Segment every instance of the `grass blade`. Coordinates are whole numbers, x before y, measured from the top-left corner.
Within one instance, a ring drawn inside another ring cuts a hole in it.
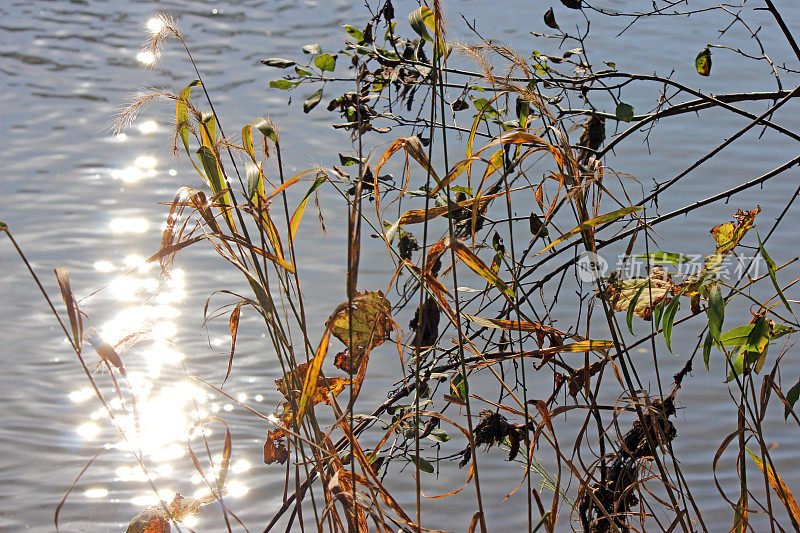
[[[787,310],[795,317],[795,314],[791,307],[778,282],[776,276],[776,270],[777,266],[773,259],[769,255],[766,251],[760,238],[758,235],[759,250],[767,265],[770,278],[775,289],[776,289],[777,293]]]
[[[514,297],[514,290],[501,280],[497,274],[492,271],[489,267],[468,248],[459,241],[450,240],[450,245],[461,260],[471,269],[510,298]]]
[[[683,293],[685,289],[679,292],[676,296],[671,299],[665,310],[662,324],[665,340],[669,351],[672,352],[671,343],[673,325],[675,316],[680,307],[680,297]]]
[[[290,221],[290,243],[293,243],[297,231],[308,201],[312,194],[327,180],[327,176],[321,174],[316,180],[304,197],[293,214]]]
[[[800,528],[800,508],[792,493],[780,477],[772,468],[769,464],[764,464],[762,460],[754,453],[747,448],[746,450],[752,459],[765,476],[778,497],[785,506],[792,522],[796,529]]]
[[[297,412],[296,419],[299,424],[310,400],[314,395],[322,365],[328,350],[331,328],[327,328],[312,361],[311,366],[307,372]]]
[[[551,243],[541,251],[535,255],[539,255],[559,243],[581,232],[601,224],[614,221],[628,214],[645,209],[641,206],[631,206],[587,220],[572,230],[566,233]]]

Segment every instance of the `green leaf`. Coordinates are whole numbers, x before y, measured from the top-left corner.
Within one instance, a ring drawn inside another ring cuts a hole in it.
[[[364,41],[364,35],[362,31],[353,26],[345,24],[343,26],[345,30],[350,36],[354,38],[357,43],[360,43]]]
[[[202,85],[199,79],[196,79],[191,82],[182,90],[176,103],[176,118],[177,132],[185,148],[186,153],[194,167],[201,176],[204,176],[195,162],[189,149],[189,137],[190,125],[188,112],[188,108],[192,86]]]
[[[738,327],[728,331],[721,335],[720,334],[719,342],[724,346],[743,346],[747,343],[748,337],[753,330],[754,324],[750,324]]]
[[[303,104],[303,110],[305,114],[309,113],[312,109],[318,105],[321,99],[323,93],[323,89],[321,88],[316,91],[307,97]]]
[[[419,468],[420,471],[427,473],[434,473],[435,470],[431,463],[424,459],[418,456],[412,456],[411,459]]]
[[[211,149],[206,146],[201,146],[197,151],[197,152],[207,176],[213,194],[218,194],[225,186],[221,175],[216,157]]]
[[[776,291],[784,305],[793,316],[795,315],[777,280],[776,271],[777,266],[773,259],[769,255],[766,251],[758,234],[759,249],[762,256],[766,262],[771,280]]]
[[[255,153],[253,141],[253,127],[259,131],[267,138],[277,142],[277,138],[273,128],[270,122],[263,118],[257,118],[244,126],[242,130],[242,139],[245,150],[250,156],[253,163],[256,164],[257,160]]]
[[[282,90],[288,90],[297,87],[300,83],[299,81],[295,82],[283,79],[278,80],[270,81],[269,86],[271,88],[276,88]]]
[[[653,323],[657,325],[657,324],[661,323],[661,318],[662,318],[665,307],[669,302],[667,298],[667,293],[664,297],[655,307],[653,311],[653,315],[652,317]]]
[[[428,31],[428,28],[435,33],[434,13],[431,9],[423,5],[409,15],[408,19],[411,27],[419,36],[429,42],[433,42],[433,39]]]
[[[250,124],[254,127],[260,131],[265,137],[273,141],[273,142],[277,142],[277,136],[275,131],[272,125],[268,120],[261,118],[253,120]]]
[[[790,407],[794,407],[798,399],[800,399],[800,379],[785,395],[786,400],[789,406],[785,408],[785,419],[788,419],[790,412]]]
[[[433,428],[426,437],[437,442],[446,442],[450,440],[450,438],[446,432],[446,431],[440,428]]]
[[[616,117],[620,120],[624,122],[632,122],[634,115],[634,107],[626,103],[620,102],[617,106],[615,112]]]
[[[707,311],[709,335],[716,341],[721,342],[721,328],[724,322],[725,304],[719,285],[714,284],[709,293],[709,303]]]
[[[320,175],[315,181],[293,214],[290,220],[290,241],[293,242],[309,198],[328,178],[324,175]]]
[[[673,265],[689,263],[692,259],[682,254],[659,251],[657,252],[652,252],[648,254],[641,254],[634,256],[637,259],[648,260],[653,263],[664,264],[675,264]]]
[[[358,157],[348,156],[342,154],[338,154],[341,166],[348,166],[359,165],[360,161]]]
[[[204,145],[198,149],[197,154],[205,171],[210,186],[215,196],[227,187],[220,171],[219,163],[215,154],[209,147]],[[231,206],[230,193],[226,190],[217,200],[223,214],[230,227],[233,228],[234,224],[230,207]]]
[[[745,350],[760,354],[766,347],[769,341],[769,322],[762,316],[758,316],[755,321],[752,329],[748,335],[747,341],[745,346]]]
[[[709,76],[711,71],[712,62],[711,57],[711,53],[708,47],[707,47],[699,53],[696,57],[695,62],[695,66],[698,73],[703,76]]]
[[[451,395],[458,399],[463,401],[466,400],[469,391],[467,382],[461,373],[457,373],[453,378],[450,385],[450,389]]]
[[[300,76],[306,77],[307,76],[311,76],[314,74],[313,73],[298,66],[295,66],[295,72]]]
[[[483,112],[484,116],[493,117],[498,117],[500,114],[496,109],[489,104],[489,100],[485,98],[476,98],[473,103],[477,111]]]
[[[318,56],[314,59],[314,63],[320,70],[325,71],[334,71],[335,67],[336,60],[336,56],[326,53]]]
[[[636,305],[638,301],[644,290],[651,286],[651,282],[645,282],[636,292],[627,309],[626,315],[626,319],[629,330],[634,335],[632,324],[633,317],[635,313]]]
[[[738,352],[736,357],[732,363],[732,369],[726,378],[725,383],[727,383],[734,380],[737,376],[741,375],[744,369],[745,354],[745,350],[741,349]]]
[[[676,296],[671,299],[665,310],[663,320],[663,327],[664,335],[668,349],[672,352],[671,344],[672,334],[672,330],[675,316],[680,307],[680,297],[685,289],[679,292]]]
[[[302,49],[303,53],[313,55],[320,54],[322,51],[321,45],[317,43],[313,44],[311,44],[303,46]]]
[[[709,370],[709,364],[711,349],[713,345],[713,338],[711,334],[707,333],[704,343],[703,348],[703,357],[706,369]]]
[[[271,67],[282,68],[287,68],[296,64],[295,61],[279,58],[268,58],[270,59],[261,60],[261,63]]]

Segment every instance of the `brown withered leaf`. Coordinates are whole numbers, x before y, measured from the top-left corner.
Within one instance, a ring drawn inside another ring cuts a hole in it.
[[[129,524],[126,533],[170,533],[170,523],[167,512],[159,505],[148,507],[135,516]],[[201,506],[213,501],[213,498],[205,498],[201,499],[184,497],[177,492],[169,506],[170,513],[175,520],[181,521],[190,515],[197,514]]]
[[[416,333],[412,346],[424,349],[434,345],[438,336],[438,327],[440,319],[440,310],[435,299],[428,297],[423,304],[418,307],[412,320],[409,325],[411,331]]]
[[[293,373],[294,377],[288,374],[282,378],[275,381],[278,391],[282,393],[286,400],[290,400],[290,391],[294,398],[295,404],[300,404],[302,392],[309,366],[306,362],[297,367]],[[328,394],[332,394],[335,398],[350,384],[350,379],[318,376],[316,386],[308,401],[309,405],[315,405],[323,402],[329,403]],[[285,427],[291,427],[293,422],[294,414],[291,401],[284,401],[283,406],[283,412],[277,415]]]
[[[754,219],[761,209],[759,205],[755,209],[748,211],[738,210],[734,216],[736,220],[715,226],[710,231],[716,242],[716,251],[705,258],[703,266],[700,271],[676,286],[664,268],[658,265],[653,266],[647,278],[633,278],[625,280],[611,279],[606,294],[617,311],[628,311],[633,300],[636,300],[633,313],[645,320],[650,320],[655,306],[673,294],[680,294],[691,299],[693,315],[700,311],[697,291],[706,283],[714,282],[726,256],[735,248],[753,225]]]
[[[290,390],[294,395],[296,401],[299,401],[302,387],[305,381],[309,366],[306,362],[297,367],[293,373],[294,379],[288,374],[282,378],[275,381],[278,390],[288,401]],[[327,378],[320,376],[317,379],[316,389],[314,394],[311,399],[311,403],[315,405],[322,402],[328,402],[328,393],[338,396],[350,382],[348,379],[332,377]]]
[[[648,278],[633,278],[625,280],[614,280],[607,286],[607,294],[616,311],[627,311],[635,298],[634,314],[646,320],[650,320],[654,307],[676,288],[670,276],[662,266],[654,265],[651,269]]]
[[[163,509],[157,506],[153,506],[145,509],[135,516],[127,528],[126,533],[170,533],[170,522],[165,518],[166,514]]]
[[[284,464],[289,458],[289,452],[283,441],[283,432],[279,430],[277,431],[268,431],[264,446],[264,462],[269,465],[275,463]]]
[[[381,291],[357,293],[352,300],[352,306],[346,302],[339,306],[327,321],[326,326],[330,328],[332,334],[345,344],[349,350],[352,344],[352,357],[339,355],[333,363],[339,368],[349,373],[356,372],[364,355],[384,342],[392,331],[391,306]]]

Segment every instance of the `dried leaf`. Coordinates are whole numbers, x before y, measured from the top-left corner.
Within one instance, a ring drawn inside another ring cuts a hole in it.
[[[705,258],[703,267],[699,272],[681,284],[681,288],[686,288],[686,295],[691,296],[705,284],[715,278],[723,263],[725,257],[735,248],[753,225],[753,221],[761,209],[759,205],[756,208],[750,211],[738,210],[735,215],[735,222],[729,222],[713,227],[710,231],[715,240],[717,247],[715,252]]]
[[[645,208],[639,206],[631,206],[590,219],[582,223],[577,227],[571,230],[555,240],[536,255],[538,255],[551,248],[557,244],[581,232],[601,224],[614,221],[628,214],[639,211]]]
[[[130,522],[126,532],[129,533],[170,533],[170,522],[167,514],[163,507],[159,505],[147,507],[142,511]],[[169,506],[169,512],[175,520],[181,521],[190,515],[194,515],[199,511],[200,507],[208,503],[212,500],[183,497],[177,492]]]
[[[795,528],[800,528],[800,508],[791,491],[781,478],[772,468],[769,464],[764,464],[760,457],[747,448],[746,450],[759,469],[765,474],[770,485],[780,500],[786,507],[792,522]]]
[[[626,280],[615,280],[608,285],[607,295],[615,310],[620,311],[629,311],[630,305],[634,306],[634,314],[646,320],[650,320],[654,307],[674,290],[675,286],[670,277],[662,267],[654,266],[648,278],[634,278]]]
[[[81,349],[81,343],[83,335],[83,328],[81,314],[78,308],[77,302],[71,289],[68,268],[60,267],[54,270],[63,300],[67,308],[68,316],[73,335],[73,341],[79,352]]]
[[[103,360],[117,368],[125,376],[125,371],[121,359],[118,354],[100,335],[94,328],[90,328],[85,335],[85,339],[96,351]]]
[[[283,433],[280,431],[268,431],[264,446],[264,462],[269,465],[275,463],[284,464],[289,458],[289,453],[283,441]]]
[[[522,321],[515,321],[489,318],[476,316],[463,313],[461,315],[473,322],[485,327],[508,330],[517,330],[527,332],[534,332],[548,335],[555,333],[565,337],[570,335],[550,327],[537,323]]]
[[[508,297],[513,298],[515,293],[513,289],[500,279],[498,275],[494,272],[468,248],[458,240],[447,237],[444,240],[446,246],[452,247],[456,254],[469,268],[482,277],[488,282],[496,287]]]
[[[392,331],[391,306],[381,291],[357,293],[352,300],[352,307],[346,302],[338,307],[328,320],[326,326],[330,329],[334,336],[344,343],[348,350],[352,349],[352,366],[349,365],[349,355],[337,357],[336,366],[341,369],[350,373],[356,372],[364,355],[384,342]]]
[[[552,6],[544,15],[544,21],[547,26],[553,29],[560,29],[558,24],[557,24],[553,10]]]

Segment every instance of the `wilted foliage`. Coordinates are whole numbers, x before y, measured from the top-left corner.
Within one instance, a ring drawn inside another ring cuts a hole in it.
[[[730,47],[709,45],[694,58],[697,75],[712,76],[710,47],[771,64],[778,86],[777,91],[709,95],[667,77],[619,71],[612,60],[595,65],[584,48],[591,17],[612,16],[640,19],[695,14],[681,3],[657,1],[644,12],[620,13],[570,0],[540,11],[550,35],[533,34],[547,50],[521,55],[467,21],[474,45],[452,42],[441,4],[415,6],[408,16],[413,36],[399,36],[395,18],[397,7],[387,0],[374,4],[367,24],[344,25],[344,48],[330,51],[313,42],[298,49],[297,59],[267,58],[262,63],[289,73],[268,83],[276,91],[316,88],[302,103],[303,113],[332,111],[358,147],[332,164],[287,177],[283,160],[284,138],[270,120],[258,116],[241,128],[241,139],[227,138],[202,79],[192,79],[179,93],[154,92],[137,100],[120,118],[124,124],[143,106],[162,97],[175,101],[173,146],[184,151],[200,179],[179,191],[172,202],[159,249],[149,259],[167,275],[181,250],[199,243],[208,244],[243,277],[221,293],[235,298],[224,311],[231,339],[225,376],[217,392],[234,373],[242,312],[257,313],[271,346],[262,362],[284,377],[267,386],[277,399],[274,415],[251,411],[263,426],[265,468],[286,468],[285,493],[265,532],[288,514],[287,531],[297,516],[329,531],[429,531],[421,500],[469,494],[478,512],[444,525],[447,529],[493,531],[504,525],[486,524],[486,485],[480,485],[482,456],[502,447],[510,484],[495,501],[515,495],[527,503],[526,531],[556,531],[567,525],[593,532],[707,529],[672,443],[678,436],[679,391],[697,353],[725,370],[720,377],[730,383],[737,429],[722,440],[712,467],[735,441],[738,487],[717,485],[734,512],[734,531],[800,522],[800,512],[787,482],[779,475],[761,422],[769,409],[794,420],[800,385],[785,388],[779,367],[792,357],[798,323],[783,272],[763,246],[798,195],[790,199],[769,231],[752,231],[781,206],[763,209],[749,197],[731,220],[710,229],[716,245],[693,273],[670,272],[670,266],[688,262],[682,252],[662,251],[685,243],[657,241],[659,224],[754,188],[795,166],[800,158],[667,214],[658,215],[658,196],[756,125],[798,141],[800,136],[777,123],[777,110],[800,92],[783,90],[778,75],[798,72],[766,56],[759,37],[729,5],[711,9],[748,29],[763,54],[755,57]],[[634,178],[607,166],[604,155],[638,131],[711,108],[748,118],[749,123],[681,173],[646,195]],[[309,323],[302,280],[304,215],[313,196],[324,227],[318,196],[340,198],[348,212],[345,301],[332,309],[325,324]],[[93,385],[95,379],[84,363],[83,339],[93,346],[110,372],[118,398],[123,396],[115,375],[126,377],[124,358],[92,329],[87,332],[66,269],[55,270],[69,322],[61,325]],[[131,523],[128,532],[161,532],[223,495],[233,446],[227,430],[221,467],[207,498],[182,498],[143,510]],[[665,395],[659,359],[632,358],[633,348],[662,339],[671,352],[677,327],[686,338],[700,333],[694,354],[676,353],[684,366]],[[386,253],[384,287],[365,287],[358,283],[366,229]],[[722,264],[748,248],[757,251],[769,269],[765,276],[722,277]],[[637,276],[601,268],[599,251],[626,241],[625,261],[641,259],[648,268]],[[638,114],[623,98],[629,84],[654,84],[664,88],[650,113]],[[170,36],[190,52],[175,20],[165,15],[147,45],[155,53]],[[466,477],[461,487],[435,497],[424,492],[425,473],[449,478]],[[415,510],[404,508],[382,482],[388,474],[417,496]],[[723,331],[728,305],[749,305],[752,321]],[[760,502],[752,491],[754,469],[746,470],[747,455],[777,497]],[[380,401],[358,396],[366,380],[389,391]],[[777,9],[767,6],[800,62],[800,51]],[[376,365],[397,370],[392,382],[378,383],[370,372]],[[768,101],[769,109],[758,117],[733,104]],[[559,306],[578,306],[575,323],[555,319]],[[766,302],[750,294],[756,283],[775,294]],[[578,11],[584,16],[573,34],[564,29]],[[312,499],[314,513],[298,513],[304,499]],[[331,336],[344,347],[329,358]],[[474,72],[456,63],[465,58],[477,65]],[[298,187],[301,200],[288,200]],[[204,470],[189,448],[196,469]],[[470,119],[455,118],[470,109]]]

